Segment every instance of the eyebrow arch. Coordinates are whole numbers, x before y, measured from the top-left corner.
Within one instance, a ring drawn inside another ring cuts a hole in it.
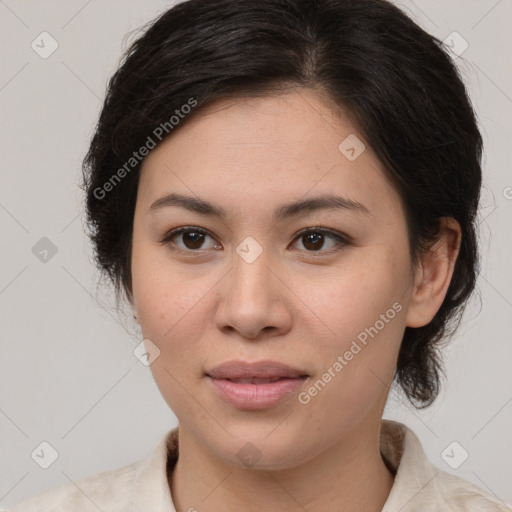
[[[291,202],[281,205],[274,210],[273,217],[275,222],[298,216],[302,214],[325,209],[343,209],[370,216],[371,214],[367,207],[361,203],[344,197],[330,194],[326,194],[315,197]],[[160,210],[160,209],[175,206],[184,208],[199,214],[226,219],[227,211],[220,207],[202,199],[175,193],[171,193],[157,200],[150,205],[149,212]]]

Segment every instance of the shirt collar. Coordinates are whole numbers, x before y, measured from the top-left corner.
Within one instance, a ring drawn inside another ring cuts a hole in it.
[[[435,492],[436,484],[435,477],[441,471],[429,462],[418,438],[413,431],[401,423],[389,420],[381,420],[380,447],[381,453],[390,468],[395,474],[394,484],[381,512],[389,512],[415,510],[419,504],[419,500],[424,500],[426,495],[434,494],[436,505],[441,505],[442,498]]]
[[[176,512],[172,500],[169,487],[167,475],[168,474],[167,467],[171,468],[176,463],[178,456],[178,427],[167,432],[157,443],[149,457],[141,462],[137,469],[133,489],[132,499],[133,503],[133,510],[149,512],[157,511]]]

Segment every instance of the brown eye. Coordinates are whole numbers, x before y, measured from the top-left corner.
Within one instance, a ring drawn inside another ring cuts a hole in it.
[[[182,233],[182,240],[185,246],[189,249],[200,249],[204,241],[205,236],[204,234],[192,231]]]
[[[303,244],[306,249],[311,250],[318,250],[322,248],[325,240],[323,234],[315,233],[311,233],[302,236]]]
[[[208,232],[200,228],[188,227],[181,227],[183,228],[178,228],[169,232],[161,242],[162,243],[178,250],[195,252],[212,248],[218,248],[214,240]],[[205,242],[209,237],[214,243],[209,247],[205,247]]]
[[[348,243],[346,239],[336,232],[329,230],[317,228],[313,229],[311,228],[306,231],[299,233],[296,238],[299,241],[301,241],[305,251],[310,252],[314,252],[329,253],[338,246],[342,246]],[[327,243],[327,249],[325,248]]]

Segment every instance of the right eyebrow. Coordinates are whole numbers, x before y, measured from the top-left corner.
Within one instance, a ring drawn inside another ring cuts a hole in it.
[[[222,208],[204,200],[197,198],[175,193],[171,193],[157,200],[151,204],[149,211],[155,211],[163,208],[176,206],[184,208],[199,214],[220,217],[218,218],[226,219],[227,215],[226,211]]]

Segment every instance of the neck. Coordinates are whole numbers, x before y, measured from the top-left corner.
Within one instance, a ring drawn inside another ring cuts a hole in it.
[[[352,512],[363,510],[370,512],[381,512],[393,484],[394,477],[385,464],[379,450],[380,423],[372,427],[360,425],[344,438],[313,458],[291,468],[270,471],[249,469],[230,464],[215,457],[186,429],[179,428],[179,458],[169,480],[172,496],[177,512],[200,510],[204,512],[216,511],[231,512],[242,510],[249,512],[273,511],[288,512],[303,510],[310,512],[329,510]]]

